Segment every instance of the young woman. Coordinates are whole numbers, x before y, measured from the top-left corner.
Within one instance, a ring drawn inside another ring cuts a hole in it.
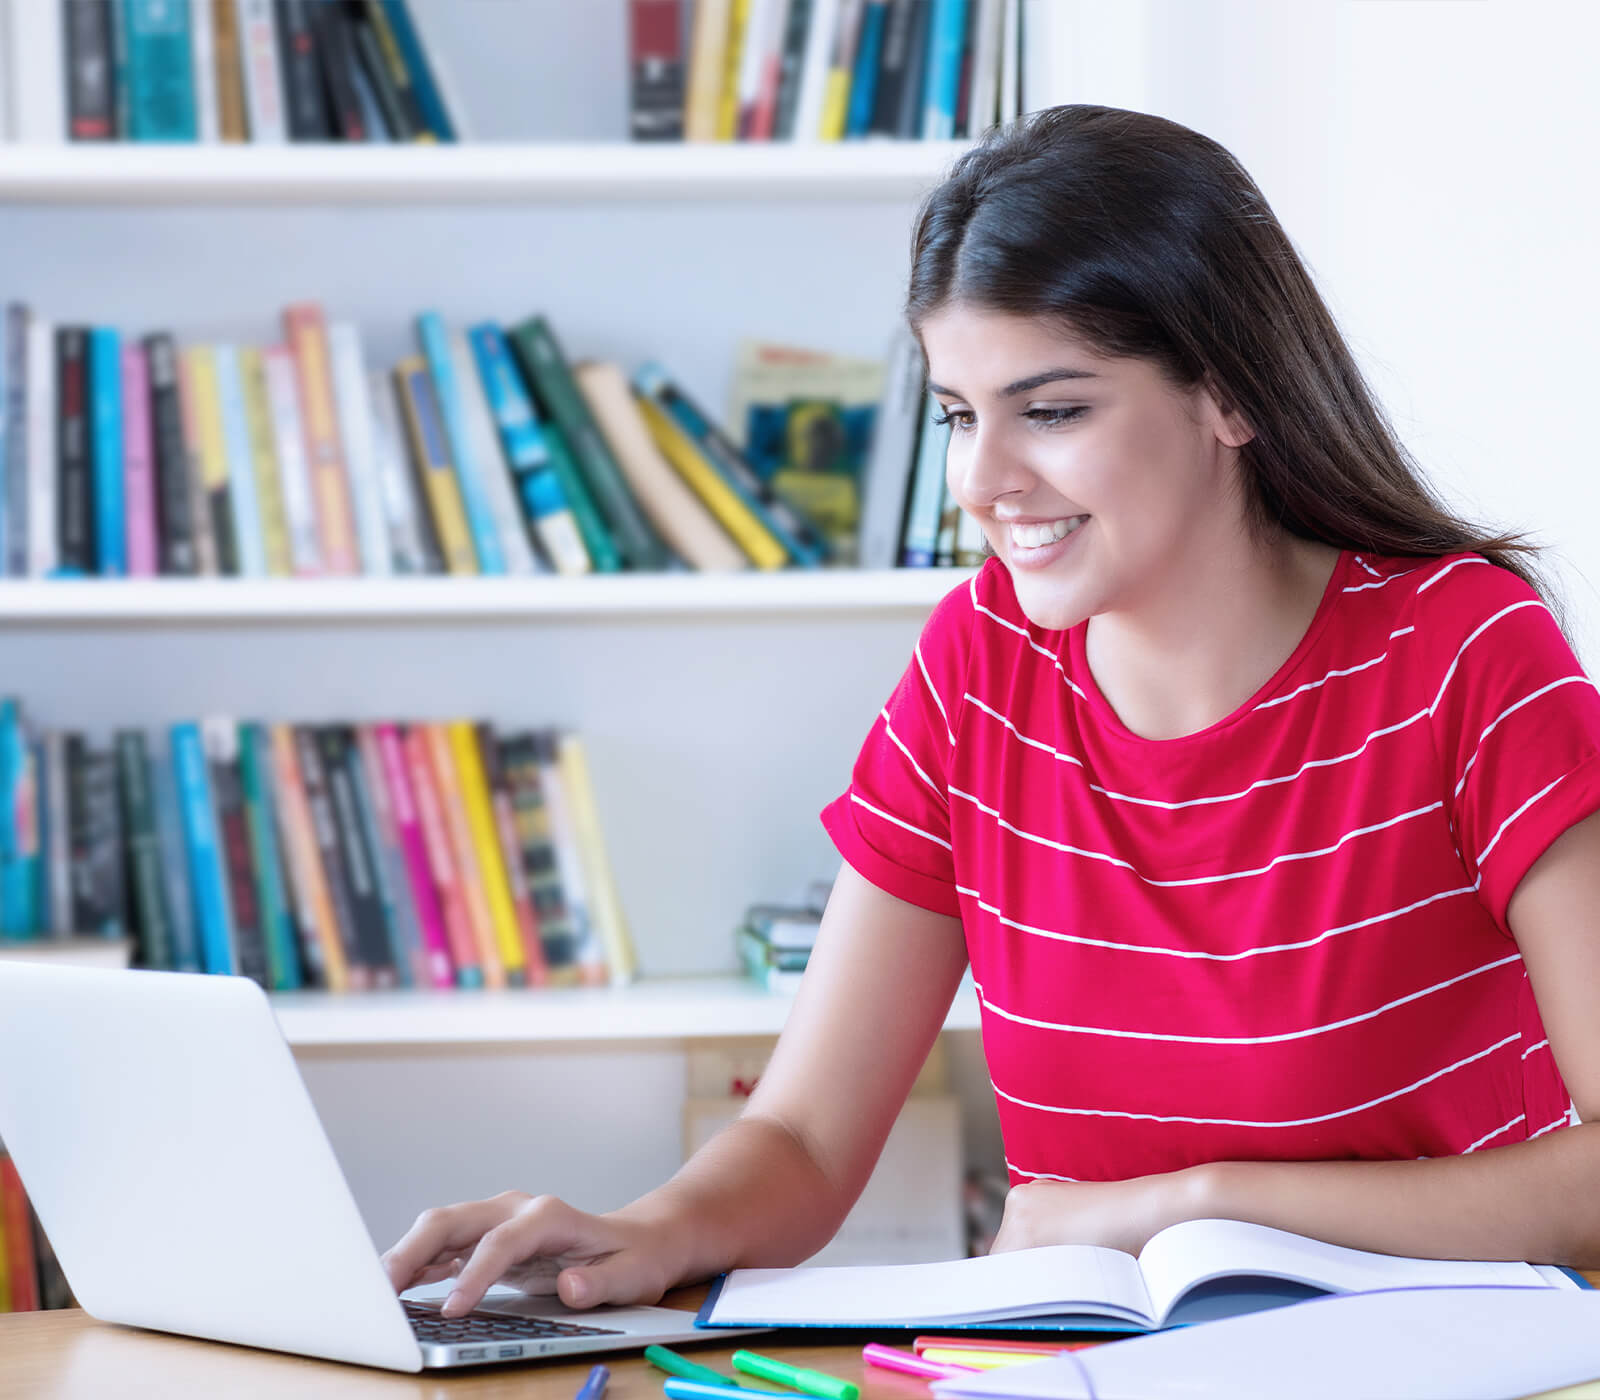
[[[498,1279],[582,1305],[642,1300],[733,1266],[798,1264],[830,1239],[862,1187],[970,960],[1012,1182],[997,1248],[1089,1241],[1135,1250],[1160,1227],[1200,1215],[1251,1220],[1370,1250],[1600,1266],[1600,861],[1600,701],[1521,559],[1531,547],[1460,521],[1436,500],[1394,438],[1296,253],[1249,176],[1213,141],[1153,116],[1084,106],[1056,108],[992,134],[927,199],[916,226],[907,310],[950,432],[951,494],[983,524],[993,558],[939,604],[825,823],[845,859],[801,993],[746,1113],[657,1191],[603,1216],[518,1192],[426,1212],[385,1257],[396,1288],[460,1274],[447,1312],[465,1311]]]

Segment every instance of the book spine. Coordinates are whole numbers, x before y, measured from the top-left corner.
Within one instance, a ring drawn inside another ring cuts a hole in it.
[[[586,481],[594,491],[604,517],[626,563],[637,569],[665,569],[670,561],[666,550],[645,520],[580,393],[565,358],[546,319],[540,315],[522,323],[512,331],[512,343],[537,396],[556,423],[576,457]]]
[[[840,0],[814,0],[809,20],[805,51],[802,62],[797,103],[791,130],[791,139],[807,144],[820,140],[822,112],[831,58],[832,44],[838,21]]]
[[[974,43],[979,0],[967,0],[959,60],[953,126],[953,137],[963,139],[967,137],[970,106]]]
[[[187,371],[192,400],[205,508],[215,546],[218,573],[233,576],[241,573],[232,502],[229,455],[224,429],[216,357],[212,346],[192,346],[182,352],[181,360]]]
[[[256,144],[282,144],[288,139],[287,120],[277,30],[272,10],[272,0],[227,0],[234,5],[240,46],[241,66],[249,141]]]
[[[39,865],[38,796],[39,787],[34,746],[24,727],[19,705],[13,698],[0,699],[0,935],[30,937],[38,931],[38,869]]]
[[[334,138],[345,142],[358,143],[368,141],[370,135],[360,102],[353,74],[354,58],[342,5],[316,4],[309,7],[308,16],[315,35],[315,45],[327,101],[329,124]]]
[[[393,936],[396,967],[402,987],[426,987],[433,984],[393,812],[393,806],[373,725],[364,724],[354,728],[354,743],[349,753],[353,787],[375,869],[388,925]]]
[[[369,842],[355,786],[355,772],[351,761],[355,743],[347,725],[323,725],[318,733],[339,854],[347,879],[350,905],[363,962],[372,969],[375,987],[394,987],[399,979],[398,963],[404,959],[387,918],[378,859]]]
[[[557,754],[586,876],[586,882],[593,895],[593,909],[612,983],[623,984],[633,981],[637,972],[637,957],[616,885],[613,868],[605,845],[585,746],[578,735],[566,732],[558,740]]]
[[[214,350],[214,375],[228,481],[227,494],[231,510],[227,525],[240,576],[263,577],[268,571],[250,423],[246,408],[243,375],[238,349],[231,345],[217,345]]]
[[[278,833],[286,858],[290,891],[301,936],[301,952],[310,981],[332,992],[343,992],[349,988],[348,970],[332,901],[320,860],[314,821],[300,768],[297,738],[292,725],[277,722],[268,728],[277,801]]]
[[[361,571],[370,576],[390,576],[393,570],[386,532],[380,470],[376,455],[373,415],[360,330],[354,323],[341,321],[329,324],[328,333],[332,379],[345,461],[347,466]]]
[[[458,139],[456,124],[449,110],[436,74],[432,69],[404,0],[378,0],[394,44],[403,61],[423,119],[435,140],[452,143]]]
[[[234,0],[195,0],[195,6],[208,5],[213,38],[214,84],[217,130],[214,139],[229,143],[242,143],[249,139],[249,132],[244,85],[243,60],[238,11]]]
[[[196,973],[204,970],[196,924],[196,913],[183,824],[175,761],[170,752],[165,755],[152,755],[150,767],[151,787],[166,909],[171,921],[172,943],[170,967],[176,971]]]
[[[917,435],[926,395],[920,349],[909,332],[896,333],[888,355],[883,392],[879,404],[872,445],[866,468],[858,543],[858,563],[862,569],[890,569],[897,563],[912,468],[917,456]]]
[[[309,0],[274,0],[273,12],[276,20],[282,83],[289,139],[296,142],[321,142],[331,138],[329,117],[325,103],[314,32],[311,24]]]
[[[60,573],[76,576],[95,573],[89,410],[88,406],[89,332],[82,327],[62,327],[57,330],[58,566]]]
[[[471,328],[469,335],[482,383],[527,522],[559,573],[574,576],[590,572],[591,564],[583,536],[553,464],[547,439],[536,419],[531,402],[517,375],[504,339],[496,324],[485,322]],[[594,527],[604,529],[596,516]]]
[[[367,14],[363,11],[353,13],[350,23],[351,36],[358,61],[380,110],[391,141],[398,143],[409,143],[416,139],[418,128],[410,105],[406,102],[392,67],[385,57],[381,42]]]
[[[698,0],[693,9],[693,29],[685,110],[685,139],[692,141],[716,140],[716,117],[731,20],[731,0]]]
[[[428,742],[422,726],[412,726],[405,731],[402,741],[411,791],[452,960],[457,986],[472,988],[485,985],[473,931],[467,913],[464,894],[457,876],[454,856],[444,820],[438,790],[434,780]]]
[[[501,574],[507,571],[483,485],[483,468],[473,454],[467,437],[461,386],[458,381],[443,320],[436,313],[428,312],[417,318],[418,337],[431,375],[439,416],[449,456],[455,468],[455,478],[481,573]]]
[[[195,74],[189,4],[179,0],[120,0],[127,56],[127,136],[136,141],[193,142],[197,137]]]
[[[144,733],[137,730],[122,730],[114,736],[133,919],[138,949],[138,965],[152,970],[172,969],[175,965],[172,924],[167,906],[151,781],[151,769]]]
[[[814,0],[790,0],[783,34],[773,129],[773,139],[785,141],[793,139],[795,116],[798,107],[803,64]]]
[[[27,403],[26,407],[29,510],[27,574],[40,578],[49,576],[57,569],[57,485],[58,477],[55,330],[52,324],[35,314],[30,320],[27,353]]]
[[[548,809],[544,801],[537,757],[532,736],[520,735],[508,738],[501,744],[501,764],[510,798],[523,871],[533,905],[549,982],[567,986],[577,981],[576,944],[561,884]]]
[[[31,313],[26,306],[14,302],[6,308],[4,320],[4,347],[0,354],[0,377],[4,377],[0,393],[0,519],[0,575],[23,576],[27,573],[29,518],[28,486],[29,482],[27,417],[28,403],[28,341]]]
[[[657,404],[676,421],[716,473],[802,566],[819,568],[827,556],[827,544],[819,528],[786,501],[755,471],[735,444],[659,365],[652,362],[641,368],[634,382],[642,395]]]
[[[92,477],[92,494],[97,572],[103,576],[125,576],[127,572],[123,445],[121,340],[117,330],[97,326],[90,332],[89,347],[90,453]]]
[[[444,988],[454,985],[455,977],[447,934],[429,866],[427,850],[400,735],[394,725],[380,723],[372,733],[387,792],[422,943],[426,976],[418,976],[418,984]]]
[[[190,721],[171,726],[170,736],[199,935],[203,969],[208,973],[230,975],[235,972],[231,910],[211,788],[200,726]]]
[[[491,518],[491,527],[500,546],[506,573],[523,574],[549,571],[548,567],[535,557],[529,533],[522,520],[510,472],[494,425],[486,390],[466,332],[454,329],[448,335],[448,348],[459,390],[466,438],[480,478],[480,488]]]
[[[267,574],[278,577],[291,576],[295,571],[284,501],[283,485],[279,474],[272,413],[262,352],[249,346],[238,349],[237,360],[257,509],[263,566]]]
[[[123,474],[126,523],[125,548],[128,575],[148,578],[159,572],[156,475],[151,421],[149,379],[145,349],[137,343],[126,343],[121,348],[121,390],[123,433]]]
[[[739,83],[745,39],[750,27],[752,0],[733,0],[716,116],[715,140],[737,140],[739,135]]]
[[[852,77],[845,127],[845,137],[860,138],[866,136],[870,128],[874,108],[887,12],[886,0],[867,0],[862,17],[862,25]]]
[[[566,779],[559,766],[558,738],[553,731],[545,730],[533,734],[542,795],[549,819],[550,830],[574,944],[574,960],[580,981],[587,985],[601,985],[609,980],[604,951],[594,920],[592,895],[588,888],[577,828],[566,789]]]
[[[326,323],[321,307],[313,303],[301,303],[286,308],[283,316],[287,339],[298,371],[307,450],[315,493],[323,565],[334,574],[354,574],[359,568],[345,467],[339,438],[339,427],[330,371]]]
[[[864,0],[842,0],[826,80],[820,125],[820,140],[837,142],[843,138],[848,114],[850,88],[864,8]]]
[[[871,134],[892,137],[896,136],[899,110],[907,74],[914,5],[914,0],[890,0],[884,24],[876,87],[868,130]]]
[[[322,573],[322,559],[310,463],[307,452],[299,389],[293,356],[285,346],[271,346],[261,349],[263,376],[282,497],[291,566],[296,575],[304,576]]]
[[[389,554],[398,573],[442,573],[442,562],[417,487],[416,477],[402,433],[394,381],[386,371],[372,370],[368,374],[367,388],[372,414],[375,453],[378,469]]]
[[[194,538],[198,573],[207,576],[220,574],[218,548],[205,476],[198,396],[190,371],[191,361],[186,352],[179,352],[176,359],[177,395],[184,448],[185,480],[190,502],[190,518]]]
[[[43,736],[45,760],[43,776],[46,787],[46,807],[49,817],[45,830],[43,856],[46,868],[47,902],[49,910],[48,932],[59,936],[72,933],[71,848],[71,813],[68,800],[67,768],[63,734],[52,729]]]
[[[239,771],[239,735],[233,719],[212,716],[201,723],[202,740],[206,748],[228,891],[237,972],[266,989],[272,986],[256,889],[256,880]]]
[[[496,951],[510,986],[526,985],[526,961],[508,876],[504,866],[492,805],[492,798],[480,758],[476,728],[471,722],[457,721],[445,726],[476,866],[482,883]]]
[[[439,139],[423,114],[421,101],[391,25],[380,0],[366,0],[364,19],[385,70],[403,109],[410,142],[435,143]]]
[[[522,861],[514,811],[500,756],[500,747],[492,727],[487,723],[477,725],[475,730],[480,763],[489,794],[502,865],[506,875],[525,967],[527,985],[542,986],[549,982],[549,971],[545,960],[538,921]]]
[[[927,140],[953,140],[962,48],[965,34],[967,0],[935,0],[930,26],[927,60],[922,135]]]
[[[439,802],[440,813],[452,853],[459,885],[485,986],[497,989],[508,985],[507,971],[500,952],[482,874],[467,817],[460,776],[454,762],[447,726],[439,722],[417,725],[422,732]]]
[[[895,135],[902,139],[919,139],[922,128],[924,97],[928,67],[928,47],[935,0],[912,0],[913,8],[905,73],[901,90]]]
[[[414,461],[446,570],[452,574],[469,575],[478,573],[476,557],[438,413],[432,379],[422,357],[408,357],[393,370],[398,399],[410,441]]]
[[[376,982],[376,967],[369,959],[369,950],[361,934],[351,897],[349,876],[345,867],[329,779],[324,763],[318,731],[312,726],[299,725],[294,728],[297,756],[334,923],[344,956],[348,985],[353,990],[370,990]]]
[[[902,544],[901,565],[907,567],[932,567],[938,541],[939,509],[944,483],[946,453],[950,430],[948,425],[939,425],[931,421],[941,410],[930,392],[924,399],[924,418]]]
[[[150,382],[150,407],[155,455],[157,495],[157,527],[161,573],[191,577],[199,571],[191,516],[192,504],[188,476],[188,463],[179,393],[177,348],[173,337],[165,332],[146,336],[144,342]]]
[[[682,16],[683,0],[628,0],[629,47],[630,135],[634,141],[673,141],[682,139],[686,82]]]
[[[283,861],[278,845],[271,776],[270,740],[260,724],[248,723],[239,725],[238,769],[244,814],[270,987],[276,991],[299,989],[303,980],[294,919],[285,887]]]
[[[116,138],[112,48],[113,14],[110,0],[76,0],[60,9],[65,18],[68,132],[73,141],[108,141]]]

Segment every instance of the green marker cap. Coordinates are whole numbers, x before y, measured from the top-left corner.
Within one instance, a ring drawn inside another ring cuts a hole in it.
[[[826,1400],[859,1400],[859,1387],[852,1383],[816,1370],[795,1366],[745,1350],[737,1350],[731,1358],[735,1370],[776,1382]]]
[[[660,1369],[681,1378],[719,1386],[737,1386],[738,1382],[708,1367],[696,1363],[663,1346],[651,1345],[644,1349],[643,1356],[650,1363]]]

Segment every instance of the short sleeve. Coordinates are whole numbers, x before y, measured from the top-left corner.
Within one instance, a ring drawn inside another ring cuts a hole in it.
[[[1439,571],[1424,587],[1438,595],[1431,601],[1420,592],[1416,625],[1435,634],[1442,671],[1430,718],[1446,782],[1445,805],[1464,866],[1496,924],[1509,935],[1505,912],[1520,879],[1559,835],[1600,808],[1600,696],[1547,607],[1532,588],[1508,571],[1468,555]]]
[[[891,895],[936,913],[960,916],[955,886],[946,782],[956,744],[972,638],[978,578],[953,589],[935,608],[924,628],[908,665],[872,727],[854,763],[849,788],[822,811],[822,823],[845,861],[868,881]]]

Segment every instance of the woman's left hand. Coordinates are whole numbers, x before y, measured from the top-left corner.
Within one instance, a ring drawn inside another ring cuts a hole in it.
[[[1195,1169],[1109,1182],[1066,1182],[1037,1180],[1013,1186],[1007,1194],[1001,1225],[990,1252],[995,1253],[1053,1244],[1093,1244],[1137,1254],[1152,1235],[1179,1221],[1206,1216],[1202,1169]]]

